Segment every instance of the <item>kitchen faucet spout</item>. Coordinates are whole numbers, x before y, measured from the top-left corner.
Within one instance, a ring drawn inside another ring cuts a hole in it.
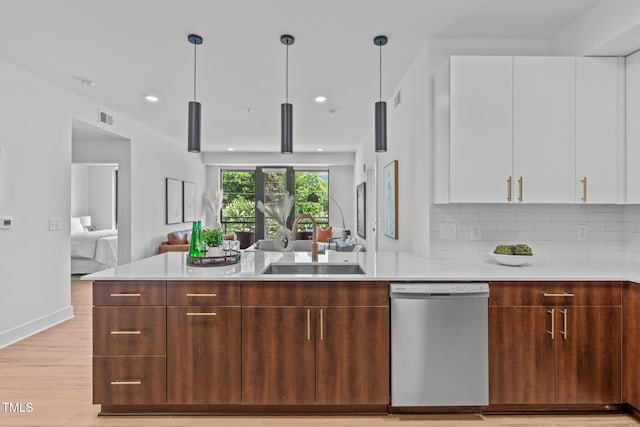
[[[299,220],[306,218],[310,220],[312,224],[312,243],[311,248],[312,262],[318,262],[318,252],[317,233],[317,229],[316,222],[313,216],[309,214],[299,214],[295,219],[292,228],[290,239],[295,241],[295,236],[297,229]]]

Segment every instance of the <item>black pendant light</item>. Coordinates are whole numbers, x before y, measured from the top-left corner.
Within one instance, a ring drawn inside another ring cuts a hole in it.
[[[188,130],[188,151],[194,153],[200,153],[201,149],[201,104],[196,101],[196,75],[197,63],[196,48],[203,43],[203,38],[200,36],[195,34],[191,34],[187,36],[189,42],[194,45],[194,100],[189,103]]]
[[[292,105],[288,101],[288,54],[289,46],[293,44],[295,40],[293,36],[285,34],[280,39],[282,44],[286,45],[286,98],[285,103],[281,104],[281,154],[293,154],[293,146],[292,131],[293,127],[292,118]]]
[[[382,89],[382,46],[386,45],[388,41],[387,36],[379,35],[374,38],[374,44],[380,48],[379,73],[379,101],[375,103],[375,151],[379,153],[387,151],[387,130],[386,107],[386,102],[383,102],[381,93]]]

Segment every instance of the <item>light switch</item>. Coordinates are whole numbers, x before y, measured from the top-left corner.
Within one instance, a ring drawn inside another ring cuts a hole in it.
[[[577,227],[577,240],[588,240],[588,225],[586,224],[578,224]]]
[[[60,219],[58,218],[50,218],[49,221],[49,231],[59,231],[60,229]]]
[[[441,239],[444,240],[455,240],[457,237],[457,228],[455,223],[442,223],[441,226]]]
[[[0,217],[0,229],[8,229],[12,228],[13,223],[11,217]]]

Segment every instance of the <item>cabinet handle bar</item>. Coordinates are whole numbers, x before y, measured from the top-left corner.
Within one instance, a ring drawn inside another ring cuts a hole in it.
[[[587,201],[587,177],[585,176],[581,181],[581,182],[583,185],[583,196],[581,199],[582,201],[586,203]]]
[[[109,295],[112,297],[141,297],[141,293],[113,293]]]
[[[519,195],[518,200],[519,202],[523,202],[523,178],[521,175],[518,180],[519,188]]]
[[[323,323],[323,309],[321,309],[320,312],[320,339],[323,340],[324,340]]]
[[[118,380],[114,381],[111,381],[111,385],[141,385],[142,383],[142,382],[139,378],[138,380],[132,381],[122,381]]]
[[[310,340],[311,338],[310,321],[310,309],[307,309],[307,340]]]
[[[509,176],[507,180],[507,201],[510,202],[512,201],[512,176]]]
[[[565,310],[561,310],[561,311],[563,315],[563,329],[561,332],[561,333],[566,341],[567,337],[567,320],[568,316],[567,309],[563,309]]]
[[[131,331],[110,331],[110,334],[113,335],[141,335],[142,331],[138,330],[133,330]]]
[[[214,312],[187,312],[186,315],[189,316],[215,316],[218,315]]]
[[[574,297],[574,294],[572,293],[546,293],[547,292],[543,293],[544,298],[545,297]]]
[[[214,293],[187,293],[186,296],[189,297],[215,297],[218,296]]]
[[[555,338],[555,309],[550,309],[552,310],[547,310],[547,314],[548,312],[551,316],[551,330],[546,330],[547,333],[551,335],[551,339],[554,340]]]

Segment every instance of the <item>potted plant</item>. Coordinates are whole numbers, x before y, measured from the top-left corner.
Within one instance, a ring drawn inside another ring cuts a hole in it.
[[[223,233],[219,230],[215,229],[211,230],[203,230],[203,240],[205,244],[209,247],[215,247],[219,246],[222,242],[223,238]]]

